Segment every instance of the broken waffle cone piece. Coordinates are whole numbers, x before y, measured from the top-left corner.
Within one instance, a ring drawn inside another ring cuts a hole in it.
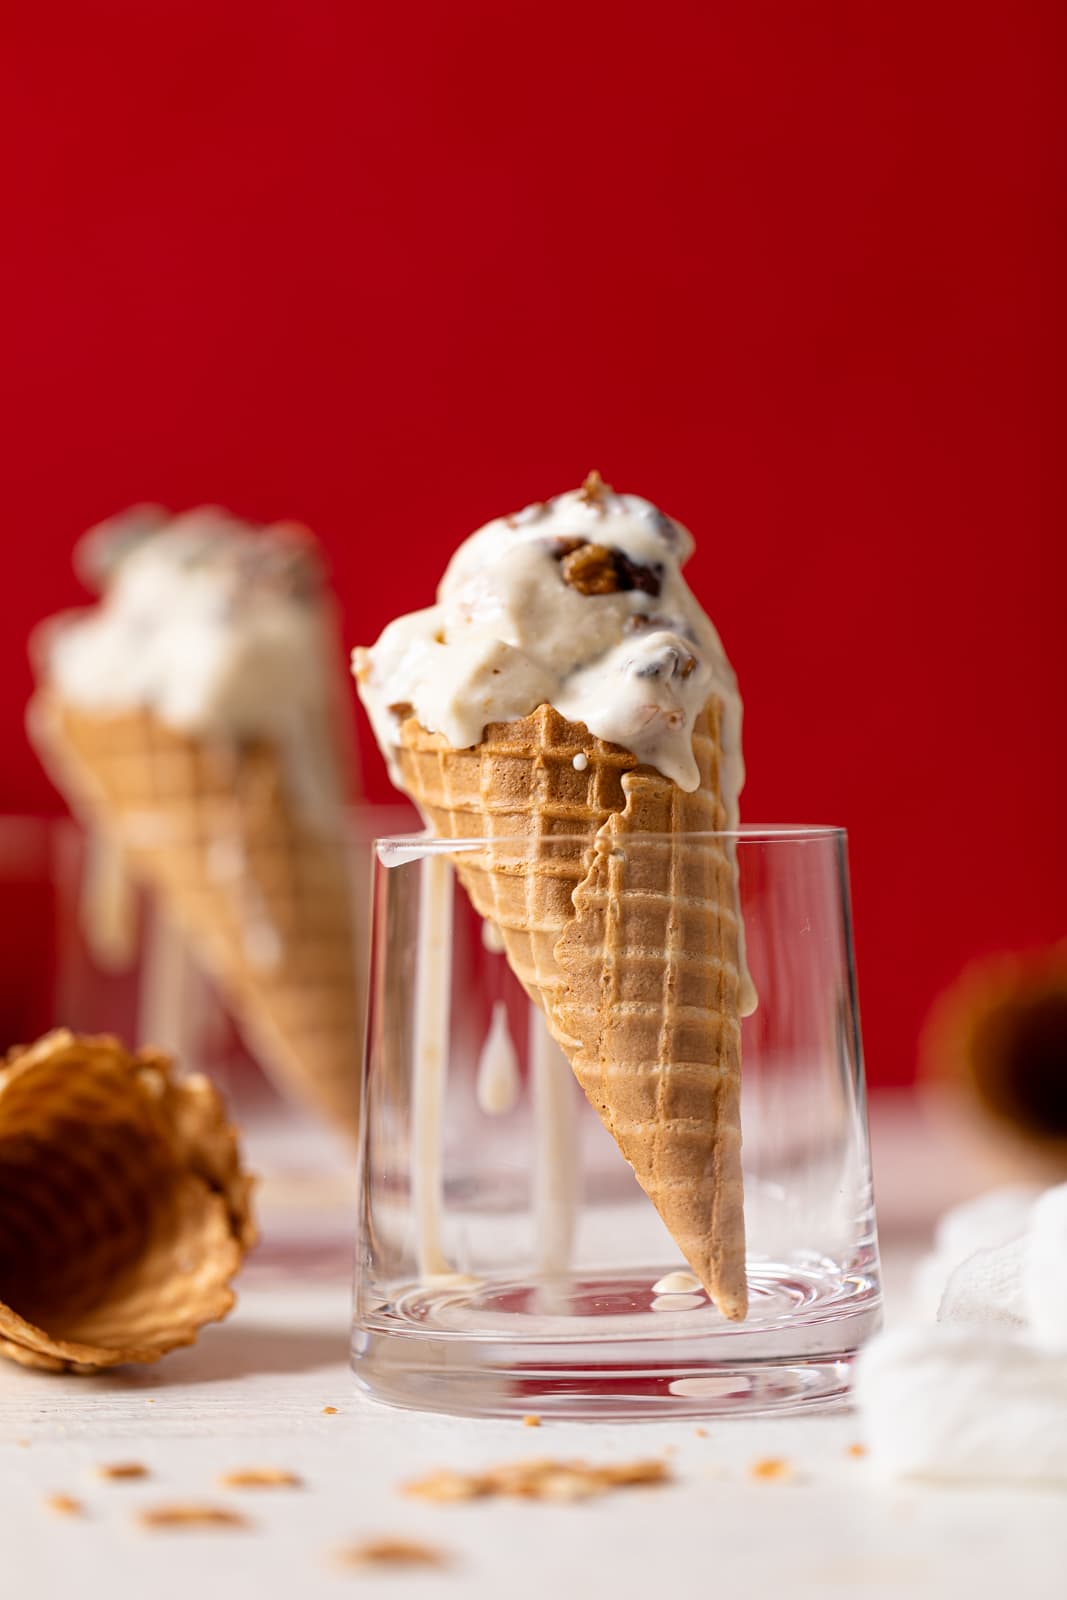
[[[126,1362],[151,1362],[175,1347],[191,1344],[204,1324],[224,1318],[235,1301],[230,1284],[256,1235],[250,1211],[251,1179],[242,1169],[236,1138],[214,1086],[202,1077],[178,1079],[168,1058],[150,1048],[131,1053],[112,1037],[80,1037],[59,1029],[29,1047],[11,1051],[0,1067],[0,1353],[29,1367],[85,1372]]]
[[[511,967],[546,1018],[586,1093],[712,1300],[728,1319],[743,1320],[747,1310],[740,1128],[740,937],[734,864],[717,833],[727,826],[721,795],[721,703],[713,697],[696,722],[693,741],[701,785],[689,794],[620,747],[595,738],[547,705],[515,722],[489,724],[479,745],[457,751],[408,715],[401,722],[397,756],[403,782],[438,837],[484,839],[484,847],[454,854],[455,868],[477,911],[497,928]]]
[[[133,877],[157,895],[199,962],[216,979],[254,1053],[283,1089],[306,1101],[355,1136],[359,1109],[358,1053],[364,1007],[359,985],[349,856],[340,814],[331,820],[312,816],[294,794],[281,747],[267,740],[232,742],[173,729],[148,709],[104,715],[66,704],[51,687],[44,687],[32,699],[28,715],[28,730],[46,769],[79,818],[121,851]]]

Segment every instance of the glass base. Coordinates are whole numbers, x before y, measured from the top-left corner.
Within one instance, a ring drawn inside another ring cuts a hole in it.
[[[655,1271],[561,1279],[465,1279],[455,1276],[426,1284],[400,1286],[365,1313],[352,1343],[352,1362],[358,1383],[373,1398],[396,1406],[475,1416],[519,1417],[534,1412],[559,1419],[650,1420],[779,1414],[839,1405],[847,1393],[852,1358],[882,1320],[877,1279],[819,1264],[803,1267],[763,1262],[749,1270],[750,1312],[744,1324],[728,1323],[701,1294],[655,1294]]]

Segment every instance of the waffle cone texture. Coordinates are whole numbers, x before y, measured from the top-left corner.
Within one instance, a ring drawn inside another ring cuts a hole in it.
[[[739,927],[735,868],[720,834],[727,822],[721,795],[721,703],[713,697],[697,720],[692,739],[701,785],[689,794],[619,746],[601,741],[545,704],[525,719],[489,725],[479,745],[461,751],[402,715],[397,756],[403,782],[438,837],[485,839],[485,848],[455,853],[455,868],[476,910],[498,928],[510,966],[545,1016],[587,1096],[711,1298],[727,1319],[742,1320],[747,1312],[740,1120]]]
[[[359,1110],[359,1052],[363,1025],[347,847],[341,832],[322,828],[294,803],[279,747],[267,741],[232,744],[176,731],[147,710],[109,715],[92,714],[64,703],[49,689],[41,689],[30,704],[30,733],[51,776],[79,817],[117,842],[134,876],[156,894],[186,938],[194,955],[219,983],[253,1051],[282,1087],[355,1135]]]
[[[0,1354],[26,1366],[86,1373],[125,1362],[153,1362],[169,1350],[193,1343],[204,1324],[224,1318],[236,1299],[230,1285],[256,1235],[250,1209],[251,1180],[242,1168],[237,1142],[217,1092],[205,1078],[175,1079],[169,1058],[150,1049],[132,1054],[111,1037],[81,1037],[59,1029],[27,1048],[14,1049],[0,1065]]]

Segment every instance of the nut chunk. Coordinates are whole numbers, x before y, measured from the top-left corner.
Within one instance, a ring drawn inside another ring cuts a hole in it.
[[[659,562],[647,567],[635,562],[621,550],[596,543],[561,538],[553,542],[554,559],[559,560],[563,581],[583,595],[594,596],[636,591],[658,598],[661,590],[663,569]]]
[[[604,595],[618,592],[620,587],[611,550],[606,546],[587,542],[564,557],[561,567],[561,574],[565,583],[585,595]]]

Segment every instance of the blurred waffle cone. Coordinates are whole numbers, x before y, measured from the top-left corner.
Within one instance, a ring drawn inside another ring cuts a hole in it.
[[[59,1029],[29,1047],[12,1050],[0,1068],[0,1353],[28,1367],[85,1372],[126,1362],[152,1362],[171,1349],[193,1343],[204,1324],[224,1318],[236,1299],[230,1285],[256,1235],[250,1211],[251,1179],[242,1170],[237,1142],[216,1091],[205,1078],[175,1079],[169,1058],[151,1049],[132,1054],[110,1037],[83,1038]]]
[[[458,751],[407,715],[401,722],[397,756],[404,785],[439,837],[487,839],[485,849],[455,853],[454,866],[477,911],[498,929],[510,965],[544,1015],[585,1091],[692,1268],[726,1317],[743,1319],[747,1308],[740,1144],[739,933],[734,868],[720,841],[705,836],[727,826],[720,785],[722,704],[711,699],[693,729],[701,786],[692,794],[544,704],[522,720],[489,724],[479,745]]]
[[[937,1000],[919,1045],[922,1088],[935,1116],[946,1123],[948,1132],[965,1139],[992,1181],[1026,1180],[1053,1183],[1067,1179],[1067,941],[1043,951],[1002,955],[975,963]]]
[[[311,1104],[354,1135],[358,1125],[362,1002],[358,983],[349,857],[340,819],[328,827],[298,803],[278,745],[265,740],[235,744],[176,731],[147,710],[100,716],[66,704],[47,687],[34,696],[28,717],[31,736],[51,776],[82,820],[117,844],[134,875],[159,895],[195,955],[217,980],[256,1056],[285,1090]]]

